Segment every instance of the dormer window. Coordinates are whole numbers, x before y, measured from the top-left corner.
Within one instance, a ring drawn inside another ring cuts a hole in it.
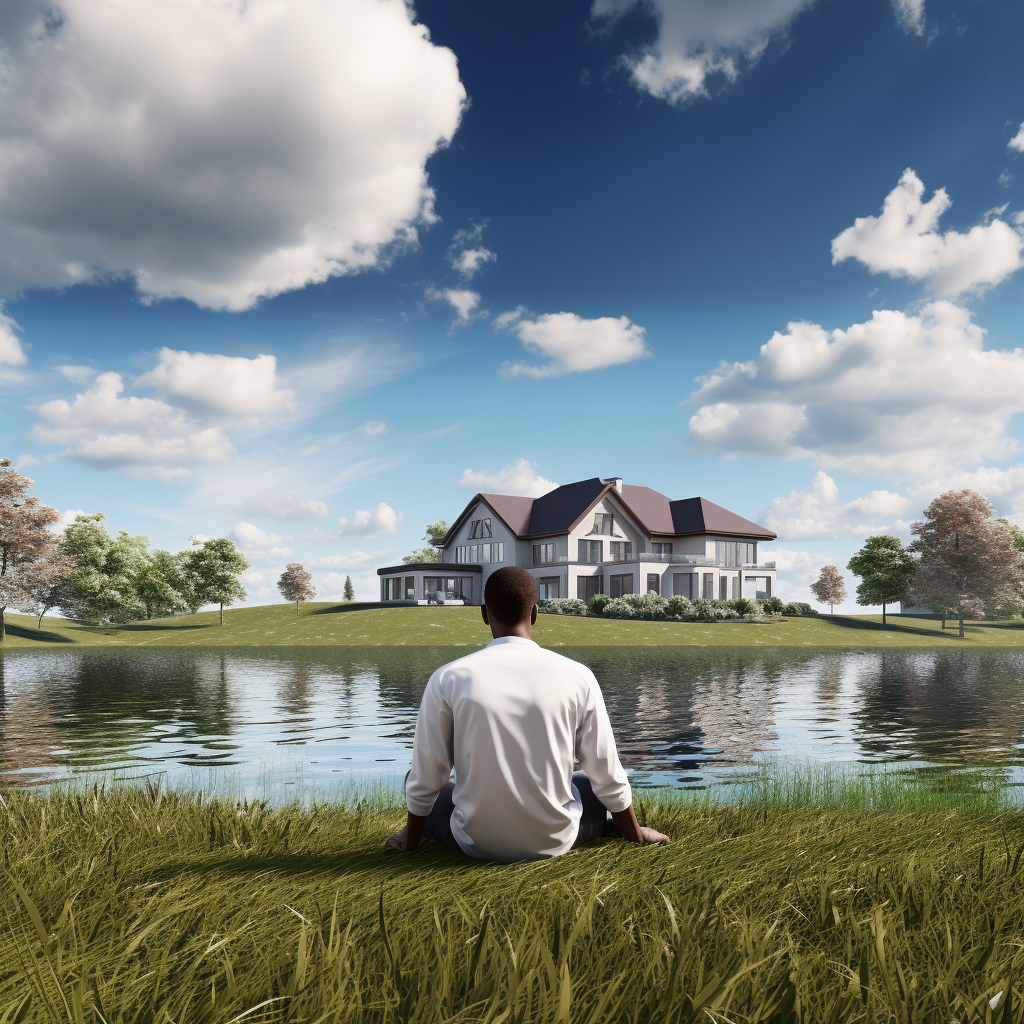
[[[474,520],[470,522],[470,531],[469,538],[472,539],[492,538],[492,527],[490,517],[478,520]]]
[[[614,536],[613,524],[614,516],[610,513],[596,513],[593,526],[590,535],[595,535]]]

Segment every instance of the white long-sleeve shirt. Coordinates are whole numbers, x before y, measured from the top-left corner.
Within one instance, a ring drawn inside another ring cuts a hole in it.
[[[407,807],[415,815],[428,816],[437,795],[455,769],[453,833],[462,850],[471,856],[504,862],[553,856],[568,852],[576,838],[582,807],[570,783],[576,758],[588,776],[596,796],[612,813],[627,809],[631,803],[631,787],[619,760],[601,689],[590,669],[521,637],[498,638],[481,650],[439,668],[429,679],[418,714],[411,771],[406,782]]]

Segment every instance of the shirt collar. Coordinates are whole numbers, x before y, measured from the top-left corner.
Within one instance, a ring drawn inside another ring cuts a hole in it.
[[[538,646],[534,640],[515,636],[508,636],[494,639],[486,647],[509,644]]]

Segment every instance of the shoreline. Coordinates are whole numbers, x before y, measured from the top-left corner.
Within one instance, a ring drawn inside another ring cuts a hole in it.
[[[217,611],[121,625],[87,625],[47,616],[38,630],[34,616],[7,613],[7,636],[0,651],[141,647],[409,646],[413,647],[484,646],[491,638],[476,608],[382,608],[349,610],[334,603],[310,603],[297,616],[291,604],[225,609],[225,625],[220,627]],[[645,646],[670,647],[767,647],[876,649],[899,648],[944,649],[1024,647],[1024,620],[967,623],[965,639],[958,639],[955,625],[942,631],[938,620],[890,616],[888,625],[882,628],[879,616],[819,616],[764,623],[745,622],[685,623],[540,615],[533,636],[544,647]]]

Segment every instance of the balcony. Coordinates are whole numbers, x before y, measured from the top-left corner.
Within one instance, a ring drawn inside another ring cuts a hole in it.
[[[642,562],[646,563],[701,566],[747,570],[776,570],[776,561],[767,561],[756,563],[747,562],[740,565],[730,565],[705,556],[690,554],[657,554],[650,552],[641,552],[624,558],[605,559],[600,562],[587,562],[565,556],[559,556],[552,562],[543,563],[543,565],[563,564],[592,565],[617,565]],[[541,567],[541,564],[535,563],[535,567]]]

